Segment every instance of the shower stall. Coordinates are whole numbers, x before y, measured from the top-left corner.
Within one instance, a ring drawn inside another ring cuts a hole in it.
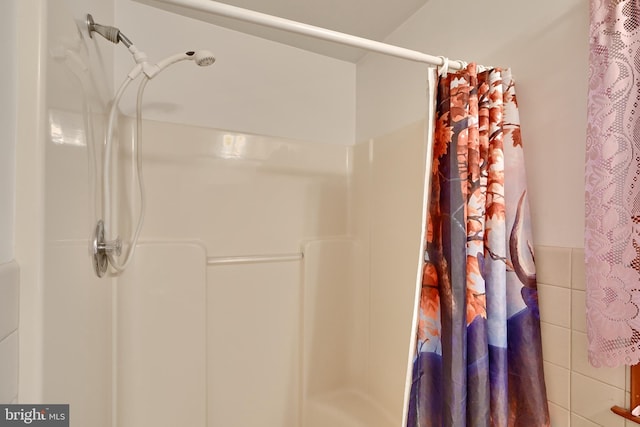
[[[117,50],[103,40],[90,39],[84,21],[87,12],[105,22],[114,16],[112,4],[93,1],[91,10],[79,0],[25,1],[20,8],[40,24],[33,34],[21,29],[22,44],[37,54],[20,56],[20,66],[40,71],[24,74],[19,91],[21,98],[20,144],[18,148],[17,257],[21,262],[20,401],[71,404],[71,426],[206,426],[375,427],[400,426],[404,417],[420,256],[426,146],[423,122],[413,123],[385,135],[356,143],[330,140],[331,130],[299,137],[297,129],[284,136],[275,131],[256,132],[261,118],[248,115],[242,123],[228,119],[228,126],[212,117],[210,127],[182,119],[173,99],[156,100],[153,88],[168,87],[215,98],[215,87],[238,85],[233,80],[221,81],[244,66],[257,49],[235,53],[238,64],[225,70],[225,52],[215,48],[234,38],[249,37],[219,28],[228,39],[204,40],[218,60],[212,69],[186,69],[149,84],[150,100],[142,112],[157,110],[155,118],[143,120],[143,158],[147,206],[145,222],[132,262],[122,274],[96,278],[88,245],[101,212],[102,153],[114,83],[123,77],[112,72]],[[114,148],[115,225],[125,241],[133,234],[138,203],[132,152],[136,121],[120,114]],[[269,100],[270,109],[308,109],[287,101],[325,102],[294,91]],[[125,7],[144,10],[151,18],[174,19],[169,14],[137,3]],[[243,107],[237,99],[212,100],[240,115]],[[284,48],[313,62],[319,55],[276,46],[271,53]],[[327,61],[334,69],[352,72],[351,64]],[[174,52],[157,42],[149,54]],[[140,47],[155,36],[136,33]],[[251,37],[256,47],[266,42]],[[176,119],[162,120],[163,113]]]

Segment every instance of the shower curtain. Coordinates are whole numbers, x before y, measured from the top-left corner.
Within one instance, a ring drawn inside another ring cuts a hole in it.
[[[493,69],[477,73],[476,64],[469,64],[465,69],[439,79],[437,90],[433,153],[427,223],[413,375],[407,420],[408,427],[521,426],[550,426],[543,373],[538,303],[518,112],[514,84],[509,70]]]
[[[616,366],[622,364],[636,364],[640,362],[640,214],[640,62],[640,3],[636,0],[591,0],[589,88],[587,110],[587,129],[585,183],[585,246],[587,305],[587,327],[589,342],[589,360],[595,366]]]

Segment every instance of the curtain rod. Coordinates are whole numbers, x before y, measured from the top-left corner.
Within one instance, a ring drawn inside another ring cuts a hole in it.
[[[446,62],[443,58],[396,46],[319,27],[230,5],[210,0],[155,0],[156,2],[168,4],[247,22],[329,41],[387,55],[418,62],[439,66]],[[463,62],[450,60],[448,65],[449,69],[459,70],[464,67]]]

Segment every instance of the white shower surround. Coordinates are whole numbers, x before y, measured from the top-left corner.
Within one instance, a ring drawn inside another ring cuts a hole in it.
[[[149,9],[126,0],[19,0],[17,27],[19,46],[17,50],[19,107],[17,137],[15,258],[20,265],[20,397],[22,402],[36,402],[55,393],[77,392],[97,405],[76,401],[74,416],[97,418],[110,425],[110,393],[103,394],[111,380],[109,353],[110,305],[101,303],[109,298],[84,261],[76,272],[77,259],[87,259],[86,240],[92,226],[87,219],[86,171],[76,171],[87,163],[83,152],[66,147],[48,151],[47,165],[60,165],[45,171],[45,136],[48,105],[65,105],[66,113],[79,105],[78,85],[45,99],[48,49],[63,38],[46,32],[57,21],[67,29],[58,33],[73,41],[86,11],[105,23],[117,23],[156,59],[180,50],[201,27],[188,20],[171,21],[171,33],[160,37],[146,27],[154,28],[156,15],[148,13]],[[475,9],[458,17],[465,25],[475,20],[482,3],[470,5],[461,0],[430,0],[424,7],[384,41],[429,52],[514,67],[519,86],[531,192],[536,243],[552,250],[551,262],[539,261],[539,278],[558,273],[562,285],[553,289],[564,291],[567,262],[562,258],[562,272],[554,273],[558,247],[573,247],[576,252],[582,246],[581,217],[582,207],[582,155],[587,106],[575,101],[586,93],[588,46],[588,2],[545,0],[541,3],[501,1],[495,18],[513,31],[508,38],[499,26],[473,37],[456,34],[443,17],[455,8]],[[332,143],[353,144],[414,122],[424,113],[423,67],[372,54],[356,65],[312,55],[219,28],[199,48],[212,48],[220,57],[251,58],[246,52],[275,55],[266,62],[240,62],[215,77],[241,75],[243,84],[215,86],[218,99],[232,102],[216,105],[216,114],[197,116],[198,120],[255,133]],[[624,373],[596,371],[568,369],[582,353],[581,340],[554,325],[543,329],[553,423],[563,427],[595,424],[622,427],[625,421],[610,414],[609,405],[625,405]],[[184,93],[175,85],[188,77],[178,73],[156,87],[155,120],[185,121],[206,110],[194,92]],[[101,76],[94,99],[106,101],[113,90],[113,55],[118,55],[117,77],[131,68],[130,57],[122,49],[91,42],[92,73]],[[44,332],[44,318],[50,319],[56,303],[70,303],[68,324],[48,324]],[[291,69],[277,66],[288,61],[306,63],[309,58],[316,58],[310,65],[322,71],[331,70],[325,81],[319,73],[311,80],[304,64]],[[583,319],[580,290],[574,290],[572,318]],[[541,294],[542,308],[567,299]],[[45,277],[45,245],[49,256],[47,274],[58,268],[59,272]],[[60,181],[54,186],[65,191],[48,192],[50,178]],[[44,221],[53,209],[61,224]],[[176,91],[182,101],[179,107],[160,103],[176,99]],[[267,95],[283,96],[275,109]],[[74,354],[91,360],[91,367],[80,364]],[[66,240],[67,247],[53,244],[52,238]],[[1,147],[3,161],[12,153]],[[222,57],[218,45],[227,46]],[[57,391],[44,384],[58,384]],[[9,375],[17,375],[9,363]],[[612,374],[616,381],[601,378]],[[220,80],[233,83],[232,77]]]
[[[173,424],[182,413],[189,413],[189,425],[253,425],[259,423],[270,426],[394,426],[402,421],[418,258],[423,167],[423,125],[419,123],[389,137],[350,147],[288,140],[158,122],[144,122],[148,217],[134,264],[117,280],[115,394],[119,427]],[[207,266],[207,258],[273,255],[302,252],[305,259]],[[189,410],[148,415],[155,405],[166,407],[180,400]],[[133,129],[129,120],[122,136],[128,142]]]
[[[346,71],[345,78],[316,81],[312,90],[341,105],[322,116],[327,104],[310,102],[317,115],[309,122],[293,124],[286,133],[295,134],[303,130],[329,144],[322,144],[172,123],[144,121],[145,176],[149,196],[148,215],[136,260],[123,277],[99,280],[93,274],[86,245],[95,220],[87,147],[92,140],[82,108],[89,105],[94,141],[100,146],[111,83],[107,66],[115,49],[101,40],[88,40],[81,22],[87,5],[67,0],[43,2],[28,0],[20,5],[20,13],[42,22],[34,33],[21,29],[18,36],[38,54],[21,56],[20,69],[38,70],[22,80],[19,139],[26,142],[18,147],[17,260],[21,260],[20,361],[20,402],[69,402],[73,407],[74,424],[105,426],[162,425],[142,409],[154,404],[165,408],[171,404],[190,409],[189,425],[260,425],[287,426],[392,426],[402,419],[419,242],[422,183],[423,126],[419,123],[392,136],[351,146],[339,140],[353,132],[349,116],[336,135],[334,130],[319,135],[312,132],[344,108],[353,108],[354,91],[334,96],[353,83],[353,65],[326,58],[327,67]],[[206,266],[207,257],[292,253],[304,251],[305,260],[248,265]],[[310,99],[294,90],[278,98],[291,109]],[[274,45],[274,52],[326,62],[306,52]],[[94,17],[110,22],[109,6],[94,6]],[[120,219],[136,197],[122,196]],[[131,121],[124,120],[121,141],[131,134]],[[301,82],[306,77],[299,67],[290,72]],[[262,365],[253,361],[252,350],[266,359]],[[121,149],[121,166],[126,164],[127,150]],[[120,231],[125,236],[128,224],[122,219]],[[283,73],[266,64],[267,73]],[[245,120],[249,129],[257,123],[249,117]]]

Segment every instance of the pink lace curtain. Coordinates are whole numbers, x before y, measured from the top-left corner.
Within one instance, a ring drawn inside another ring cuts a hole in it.
[[[587,319],[590,362],[595,366],[611,366],[640,363],[640,9],[640,2],[636,0],[591,0],[589,92],[585,179],[586,201],[585,251],[587,279]]]

